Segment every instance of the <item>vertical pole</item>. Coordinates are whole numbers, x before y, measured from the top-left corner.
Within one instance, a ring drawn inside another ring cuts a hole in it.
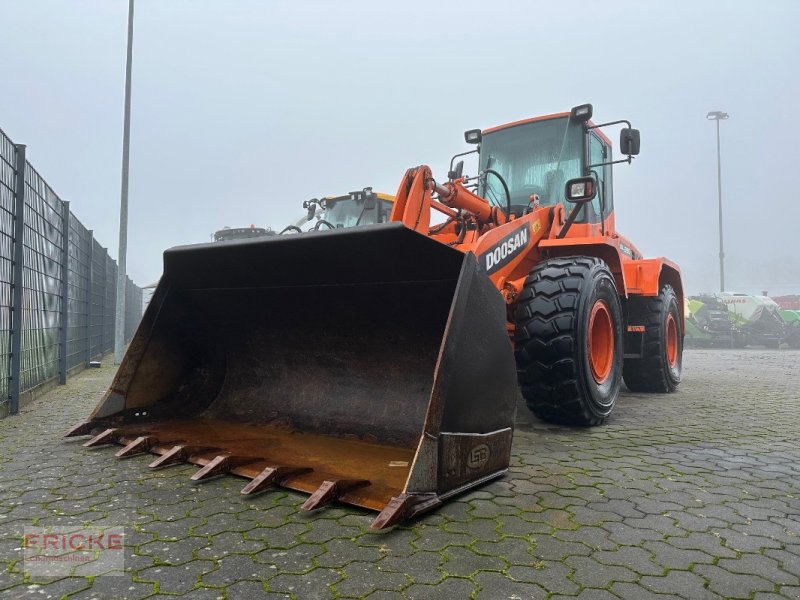
[[[94,258],[93,255],[94,243],[93,230],[88,230],[89,238],[88,261],[89,268],[88,275],[87,306],[86,316],[85,339],[86,343],[85,348],[85,363],[87,368],[92,357],[91,346],[91,328],[93,312],[92,306],[92,302],[94,274],[93,263]]]
[[[124,346],[125,294],[128,212],[128,186],[129,162],[131,84],[133,32],[134,0],[129,0],[126,73],[124,116],[123,149],[120,212],[119,246],[118,259],[117,290],[114,335],[114,364],[121,364]]]
[[[62,236],[61,269],[62,269],[61,286],[61,302],[60,319],[61,323],[59,347],[59,382],[61,385],[66,384],[67,376],[67,364],[68,320],[68,307],[69,303],[68,296],[69,274],[69,245],[70,223],[70,204],[67,200],[62,203],[62,225],[63,229]]]
[[[720,292],[725,292],[724,277],[724,261],[723,238],[722,194],[721,183],[721,163],[720,140],[720,119],[716,119],[717,137],[718,181],[718,196],[719,218],[719,250],[720,272]]]
[[[16,144],[15,176],[15,201],[13,252],[12,322],[11,341],[11,355],[9,380],[10,414],[17,414],[19,410],[19,400],[21,391],[21,363],[23,320],[23,301],[24,283],[23,279],[24,255],[24,231],[25,195],[26,145]]]

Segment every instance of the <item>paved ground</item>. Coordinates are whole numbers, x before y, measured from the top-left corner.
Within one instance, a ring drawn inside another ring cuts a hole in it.
[[[411,525],[376,534],[367,529],[373,515],[351,507],[337,507],[311,515],[297,512],[305,496],[286,491],[271,492],[252,499],[240,498],[241,478],[225,477],[198,486],[187,480],[196,467],[185,465],[151,473],[148,456],[116,461],[111,448],[88,452],[76,441],[61,441],[62,430],[86,416],[114,373],[110,367],[85,372],[0,425],[0,589],[7,598],[165,598],[177,595],[194,598],[416,598],[556,599],[655,598],[800,598],[800,351],[687,351],[684,382],[679,393],[668,396],[624,395],[608,424],[589,430],[550,426],[533,420],[521,405],[510,474],[503,480],[466,495]],[[25,525],[84,525],[88,524],[124,525],[127,529],[126,574],[116,577],[23,578],[20,536]]]

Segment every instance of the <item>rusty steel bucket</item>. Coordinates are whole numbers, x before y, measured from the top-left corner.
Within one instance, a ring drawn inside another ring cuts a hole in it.
[[[380,511],[372,527],[382,528],[440,505],[446,498],[505,473],[509,461],[517,385],[512,349],[507,333],[504,301],[472,256],[444,245],[397,223],[365,227],[179,247],[164,252],[164,273],[111,386],[89,419],[73,428],[66,436],[94,434],[87,447],[121,443],[118,458],[148,452],[159,455],[149,466],[158,468],[186,460],[202,467],[191,478],[198,481],[227,472],[252,479],[241,492],[251,495],[276,485],[312,494],[303,507],[310,510],[336,500]]]

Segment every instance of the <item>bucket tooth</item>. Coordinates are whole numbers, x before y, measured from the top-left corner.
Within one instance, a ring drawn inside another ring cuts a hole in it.
[[[310,468],[283,466],[272,466],[266,468],[241,490],[241,494],[246,495],[252,495],[264,490],[290,477],[312,472],[314,470]]]
[[[108,428],[88,441],[83,444],[83,446],[88,448],[117,443],[123,435],[119,429],[115,428]]]
[[[146,453],[154,446],[159,444],[157,437],[144,435],[136,438],[114,454],[118,458],[124,458]]]
[[[186,461],[193,455],[219,451],[220,449],[216,447],[204,446],[192,446],[179,444],[174,446],[155,460],[149,464],[149,468],[156,468],[168,466]]]
[[[392,526],[402,521],[421,513],[437,507],[443,503],[435,494],[402,494],[399,496],[393,497],[386,506],[371,524],[371,528],[377,530]]]
[[[191,481],[203,481],[215,476],[228,473],[232,470],[240,466],[261,460],[260,458],[235,456],[228,454],[219,454],[210,461],[193,475],[191,477]]]
[[[308,499],[302,506],[302,509],[308,511],[316,509],[331,503],[350,491],[359,488],[367,486],[371,483],[367,480],[343,479],[339,480],[325,480],[313,494]]]
[[[92,430],[99,425],[90,421],[86,421],[76,425],[71,428],[65,433],[63,437],[75,437],[90,434]]]

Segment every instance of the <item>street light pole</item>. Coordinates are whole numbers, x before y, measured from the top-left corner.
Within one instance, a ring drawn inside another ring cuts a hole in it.
[[[124,110],[123,147],[121,186],[119,241],[117,289],[116,294],[115,328],[114,337],[114,364],[120,364],[122,360],[125,341],[126,279],[127,279],[126,268],[128,216],[129,147],[130,141],[131,72],[132,66],[134,0],[129,0],[128,15],[127,46],[125,93]]]
[[[720,292],[725,292],[724,275],[724,255],[723,232],[722,201],[721,174],[720,130],[720,121],[728,119],[730,115],[722,111],[712,111],[707,114],[707,119],[716,121],[717,147],[717,160],[718,192],[719,246],[720,278]]]

